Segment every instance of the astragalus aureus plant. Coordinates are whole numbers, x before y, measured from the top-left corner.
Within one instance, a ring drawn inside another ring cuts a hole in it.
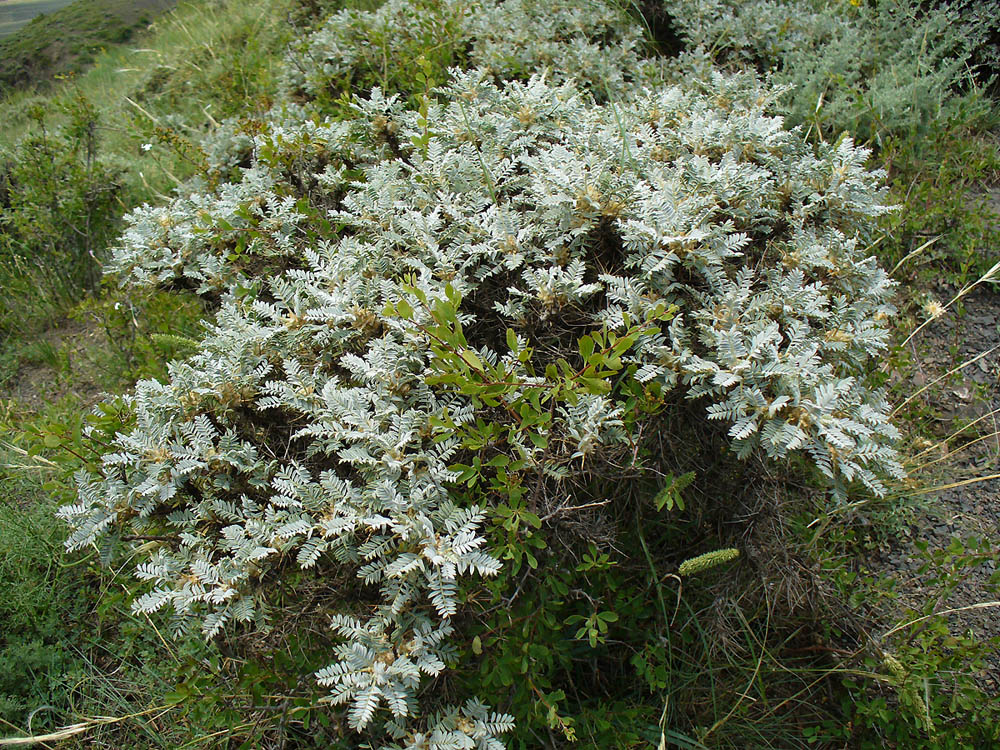
[[[881,476],[899,474],[885,400],[858,375],[885,346],[891,284],[866,251],[883,206],[879,175],[863,169],[866,154],[847,139],[813,148],[766,113],[770,94],[748,79],[716,77],[699,90],[637,91],[624,103],[602,105],[570,83],[551,85],[542,77],[500,85],[482,70],[461,73],[416,111],[376,90],[344,121],[272,122],[253,138],[253,164],[237,182],[134,214],[114,263],[131,284],[189,284],[220,301],[216,317],[195,356],[172,365],[168,382],[142,381],[129,401],[132,423],[118,435],[99,473],[79,475],[80,502],[61,511],[73,529],[69,546],[130,544],[145,558],[136,571],[147,587],[135,607],[148,614],[169,605],[177,628],[193,622],[211,636],[232,622],[266,619],[276,579],[294,565],[331,578],[349,570],[372,595],[368,604],[346,598],[332,625],[343,640],[318,678],[358,731],[387,733],[390,748],[499,748],[512,719],[473,700],[451,708],[428,685],[457,659],[453,638],[469,592],[502,569],[482,530],[494,507],[539,485],[558,486],[613,452],[626,456],[643,417],[676,396],[703,402],[708,419],[724,421],[739,453],[808,454],[841,497],[853,480],[879,492]]]

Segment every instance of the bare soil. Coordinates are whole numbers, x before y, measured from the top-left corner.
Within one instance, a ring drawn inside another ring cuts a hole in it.
[[[95,353],[108,350],[105,335],[94,322],[68,319],[39,335],[39,339],[46,343],[58,356],[58,363],[30,361],[21,364],[16,376],[0,391],[0,401],[13,401],[13,405],[20,411],[31,413],[42,413],[47,406],[73,395],[85,407],[97,403],[102,393],[99,376],[94,367]]]

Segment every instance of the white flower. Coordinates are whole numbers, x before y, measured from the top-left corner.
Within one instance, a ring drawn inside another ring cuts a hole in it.
[[[945,307],[937,300],[932,299],[924,304],[923,309],[928,318],[935,319],[942,316],[945,312]]]

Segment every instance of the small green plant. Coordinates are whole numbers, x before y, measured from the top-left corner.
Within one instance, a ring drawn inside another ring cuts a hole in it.
[[[876,626],[881,632],[867,636],[855,652],[843,651],[839,692],[842,718],[809,728],[805,736],[810,745],[849,741],[861,748],[875,750],[889,743],[903,747],[966,750],[990,746],[1000,740],[1000,711],[979,682],[983,670],[1000,645],[997,639],[982,638],[958,625],[962,615],[995,609],[996,601],[977,602],[964,606],[948,606],[955,593],[975,570],[994,570],[998,559],[996,547],[986,540],[953,538],[947,547],[932,550],[924,541],[915,544],[922,563],[917,572],[922,588],[920,609],[899,607],[901,593],[890,580],[877,575],[863,575],[842,565],[832,547],[824,563],[852,608],[880,619],[892,611],[897,624]],[[998,592],[1000,576],[993,573],[985,590]],[[855,547],[860,540],[853,533],[844,540]],[[845,633],[831,632],[834,642],[844,639]]]
[[[99,293],[92,294],[69,312],[70,317],[102,334],[103,346],[80,355],[105,388],[114,389],[143,378],[165,377],[170,360],[190,352],[203,328],[204,303],[192,294],[181,292],[158,292],[139,297],[125,294],[109,285]]]
[[[991,116],[973,105],[949,117],[936,120],[921,138],[890,138],[880,154],[893,180],[892,195],[900,210],[884,218],[888,240],[880,250],[888,268],[901,263],[900,273],[910,280],[920,282],[930,277],[938,280],[941,268],[947,269],[952,283],[960,288],[983,275],[1000,257],[995,250],[1000,242],[1000,224],[995,207],[989,205],[985,190],[1000,181],[1000,156],[991,138],[980,134],[991,126]]]
[[[99,259],[117,228],[119,174],[101,160],[96,113],[89,101],[79,97],[67,106],[68,124],[53,133],[46,128],[46,111],[39,106],[32,111],[39,133],[23,140],[12,151],[0,155],[0,199],[7,206],[0,219],[0,273],[3,279],[3,309],[0,326],[4,331],[24,331],[38,315],[56,316],[97,283],[100,273]]]
[[[25,362],[44,365],[61,374],[65,374],[70,368],[67,352],[45,339],[38,339],[25,345],[21,352],[21,357]]]

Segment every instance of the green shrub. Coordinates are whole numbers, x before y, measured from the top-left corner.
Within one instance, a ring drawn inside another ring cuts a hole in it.
[[[20,141],[13,149],[1,155],[0,198],[5,208],[0,217],[0,276],[3,280],[1,330],[18,329],[41,312],[50,315],[65,308],[100,279],[100,261],[119,226],[121,177],[117,170],[107,165],[99,148],[98,118],[92,104],[82,97],[67,105],[68,124],[53,132],[46,129],[46,112],[39,106],[33,112],[39,132]]]
[[[285,89],[292,97],[317,99],[321,105],[340,94],[378,86],[386,93],[424,94],[447,80],[450,66],[477,67],[501,81],[525,78],[543,69],[552,81],[576,79],[600,97],[623,94],[631,83],[651,74],[650,66],[640,53],[644,43],[640,28],[621,10],[601,0],[570,2],[563,0],[512,0],[503,3],[456,0],[389,0],[374,11],[346,10],[333,14],[319,30],[293,49],[286,62]]]
[[[488,589],[481,576],[515,587],[511,574],[565,564],[551,551],[562,515],[617,502],[621,481],[651,460],[662,480],[636,479],[629,495],[651,497],[671,469],[654,455],[656,417],[696,398],[708,419],[723,422],[740,456],[808,454],[840,499],[853,482],[880,492],[880,476],[899,474],[885,401],[858,376],[870,356],[884,349],[891,283],[864,251],[883,212],[881,176],[862,169],[867,153],[846,140],[813,148],[766,113],[772,95],[747,78],[714,78],[697,89],[633,90],[620,102],[601,105],[572,85],[550,86],[539,77],[498,87],[490,70],[451,74],[453,82],[412,109],[378,91],[352,105],[348,120],[266,118],[252,136],[252,162],[237,181],[134,213],[112,266],[131,284],[188,284],[220,305],[198,354],[172,365],[167,382],[142,381],[126,400],[129,416],[99,468],[79,475],[80,499],[60,512],[72,525],[71,549],[97,542],[106,553],[142,545],[140,613],[172,608],[172,630],[198,626],[210,637],[243,623],[284,623],[287,610],[275,609],[274,586],[298,568],[340,586],[332,664],[316,673],[335,704],[347,704],[349,726],[387,747],[497,747],[514,720],[471,699],[457,706],[424,683],[462,666],[463,642],[502,650],[469,685],[492,695],[516,681],[516,664],[531,657],[565,670],[585,649],[600,649],[621,617],[637,622],[635,593],[616,598],[602,573],[612,561],[586,546],[589,530],[564,543],[601,590],[528,620],[551,635],[501,641],[530,647],[519,655],[508,652],[470,605]],[[519,683],[547,707],[535,717],[570,737],[574,722],[561,714],[559,687]],[[602,523],[633,529],[638,516],[622,508]],[[546,579],[556,593],[580,577]],[[635,740],[656,736],[654,716]]]
[[[935,119],[945,116],[971,82],[968,65],[974,54],[985,45],[991,14],[995,17],[1000,9],[995,2],[980,4],[990,7],[962,13],[946,3],[928,5],[912,0],[845,1],[841,0],[772,0],[749,3],[726,0],[677,0],[666,4],[696,62],[700,54],[728,67],[752,66],[771,74],[775,85],[790,87],[782,103],[791,122],[809,127],[821,138],[835,138],[846,131],[862,143],[873,140],[881,144],[887,136],[922,134]]]

